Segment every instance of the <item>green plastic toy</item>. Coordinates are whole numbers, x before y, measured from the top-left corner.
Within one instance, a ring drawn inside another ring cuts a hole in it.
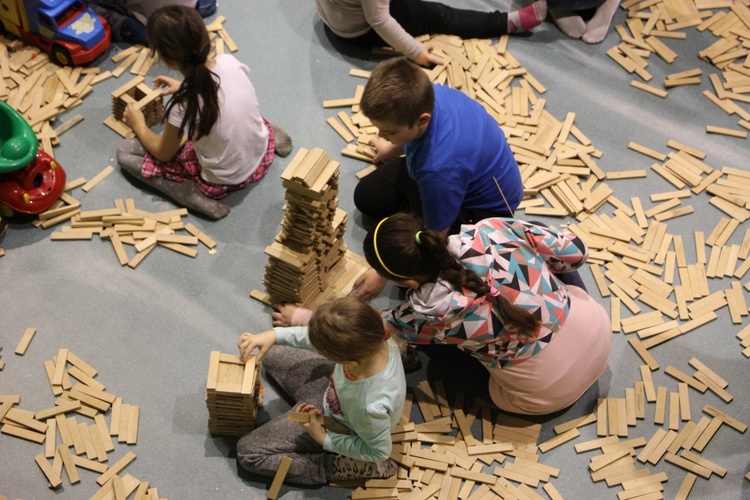
[[[0,174],[14,171],[24,167],[30,163],[37,153],[38,143],[36,136],[28,122],[14,109],[5,102],[0,101]]]

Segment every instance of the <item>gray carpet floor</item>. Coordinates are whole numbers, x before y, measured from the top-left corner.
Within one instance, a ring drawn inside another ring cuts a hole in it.
[[[269,481],[238,472],[233,439],[208,435],[205,385],[210,351],[235,352],[237,337],[244,331],[257,332],[270,328],[269,310],[247,296],[252,289],[261,288],[266,258],[263,251],[278,231],[284,202],[280,174],[290,159],[276,159],[266,179],[227,199],[233,211],[218,223],[191,214],[186,218],[218,242],[217,253],[209,254],[204,247],[194,260],[159,248],[135,270],[120,266],[108,242],[53,242],[46,231],[25,223],[13,224],[0,246],[7,252],[0,260],[0,340],[5,368],[0,374],[0,394],[21,394],[21,409],[40,410],[54,404],[42,363],[65,347],[99,370],[98,380],[127,403],[141,406],[138,445],[117,445],[110,462],[132,449],[138,458],[124,471],[157,487],[161,498],[264,498]],[[561,121],[568,112],[576,112],[576,124],[604,154],[598,164],[606,171],[648,169],[654,161],[627,148],[630,140],[666,153],[668,140],[675,140],[707,152],[706,164],[747,169],[747,140],[705,134],[706,124],[736,128],[736,117],[727,116],[700,93],[711,86],[706,75],[716,70],[695,55],[714,41],[712,34],[688,29],[687,39],[666,42],[680,55],[671,65],[652,57],[649,66],[657,86],[667,74],[699,67],[705,72],[701,85],[676,88],[664,100],[628,86],[632,78],[605,54],[620,38],[612,32],[603,44],[591,46],[565,37],[553,24],[545,23],[530,36],[512,37],[508,49],[546,88],[547,109]],[[288,130],[296,147],[321,147],[342,164],[340,206],[350,214],[346,242],[358,253],[365,233],[351,197],[362,163],[339,156],[344,143],[324,121],[334,113],[321,107],[322,100],[352,96],[360,80],[347,75],[350,68],[372,69],[378,61],[368,54],[343,54],[327,39],[312,2],[285,0],[224,1],[217,12],[227,17],[225,27],[239,47],[236,57],[248,65],[265,116]],[[677,390],[676,382],[663,372],[668,364],[691,374],[688,359],[697,357],[725,378],[735,399],[728,405],[711,393],[690,392],[693,421],[699,420],[703,406],[710,404],[747,423],[750,419],[749,365],[735,336],[742,326],[732,324],[725,307],[716,320],[685,336],[652,349],[662,368],[654,374],[655,383]],[[86,120],[64,135],[54,154],[71,177],[92,177],[113,161],[119,137],[101,124],[110,113],[110,93],[131,75],[101,83],[72,114],[83,113]],[[11,499],[88,498],[97,490],[95,473],[81,471],[81,483],[51,492],[33,460],[41,446],[1,434],[0,492]],[[750,499],[750,482],[742,478],[750,467],[750,435],[722,426],[702,455],[729,470],[724,478],[698,479],[690,498]],[[608,370],[596,385],[568,411],[544,422],[541,441],[554,436],[552,426],[592,411],[597,397],[624,397],[624,389],[640,379],[639,360],[621,333],[616,335]],[[592,482],[587,471],[589,453],[577,455],[569,443],[543,455],[541,462],[562,469],[553,483],[565,498],[614,498],[618,489]],[[137,207],[155,212],[175,207],[117,170],[88,193],[73,192],[87,210],[111,207],[116,198],[134,198]],[[696,213],[669,222],[669,233],[683,235],[689,263],[696,260],[691,232],[702,229],[707,235],[724,214],[709,204],[705,193],[690,200]],[[650,170],[647,178],[609,182],[621,201],[639,195],[649,209],[648,195],[674,188]],[[300,488],[284,485],[282,498],[345,498],[350,491],[330,488]],[[686,472],[663,461],[651,469],[668,473],[664,498],[673,498]],[[266,384],[266,398],[259,423],[288,409],[288,405]],[[37,334],[23,358],[12,353],[27,327],[36,327]],[[650,437],[656,429],[650,404],[646,417],[629,435]],[[493,2],[479,0],[450,0],[450,4],[487,9]],[[381,308],[398,302],[393,290],[373,302]],[[581,272],[590,291],[601,300],[589,270]],[[413,386],[433,370],[427,367],[407,378]],[[711,280],[711,291],[729,288],[729,278]],[[595,426],[588,426],[576,442],[595,438]],[[747,224],[743,224],[728,243],[739,244]],[[115,68],[108,56],[96,62],[104,69]],[[535,217],[555,226],[573,221]],[[168,70],[159,64],[149,72],[149,78]],[[624,23],[625,11],[616,14],[616,23]],[[112,46],[109,57],[125,47]]]

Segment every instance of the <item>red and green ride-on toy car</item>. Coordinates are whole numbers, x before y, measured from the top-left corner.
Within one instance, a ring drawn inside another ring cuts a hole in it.
[[[49,209],[62,193],[66,182],[66,172],[50,155],[39,149],[36,136],[26,120],[14,109],[5,102],[0,101],[0,216],[5,219],[18,215],[36,215]]]

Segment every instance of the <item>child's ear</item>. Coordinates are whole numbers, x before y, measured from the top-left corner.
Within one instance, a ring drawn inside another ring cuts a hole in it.
[[[422,113],[419,117],[417,121],[417,125],[420,127],[426,127],[429,123],[431,119],[431,114],[429,113]]]
[[[414,279],[407,279],[402,282],[402,283],[406,285],[408,287],[412,289],[417,289],[421,286],[419,282],[420,281],[418,281]]]

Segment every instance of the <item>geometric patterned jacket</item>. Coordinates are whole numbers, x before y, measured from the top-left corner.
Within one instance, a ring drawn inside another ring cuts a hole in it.
[[[575,270],[585,262],[588,256],[588,248],[577,236],[569,232],[561,232],[515,219],[490,218],[473,225],[463,225],[459,234],[449,237],[448,250],[461,264],[472,270],[512,303],[530,310],[540,322],[540,326],[532,337],[527,337],[504,325],[492,307],[491,302],[467,289],[455,290],[450,283],[440,279],[435,283],[427,283],[415,290],[407,291],[407,299],[398,307],[381,311],[387,330],[413,344],[428,344],[432,343],[453,344],[473,355],[489,368],[496,369],[519,364],[543,350],[564,323],[569,310],[569,295],[566,285],[553,275]]]

